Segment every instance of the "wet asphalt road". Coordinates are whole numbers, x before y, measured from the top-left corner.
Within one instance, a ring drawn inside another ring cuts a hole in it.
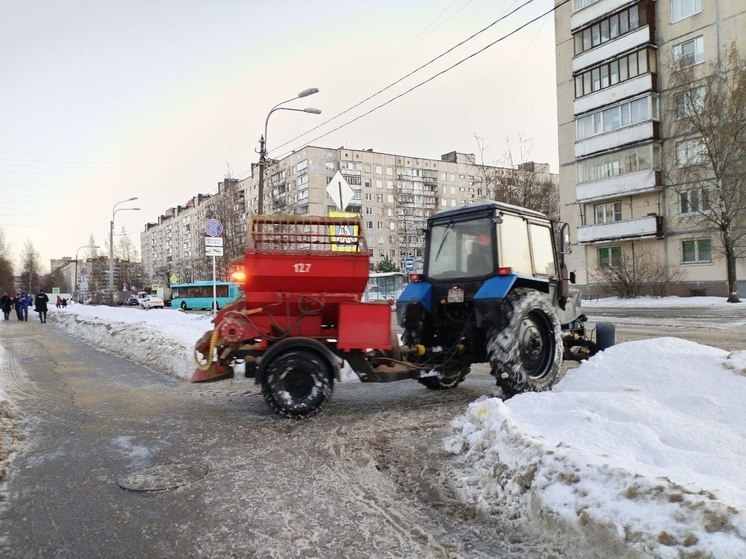
[[[110,557],[351,557],[470,557],[563,558],[554,542],[528,537],[507,519],[481,518],[473,508],[458,501],[449,488],[450,457],[441,450],[449,421],[479,396],[492,393],[493,379],[485,373],[473,372],[457,390],[432,392],[411,381],[383,384],[338,384],[330,406],[318,417],[299,422],[280,420],[270,413],[251,380],[239,379],[204,385],[191,385],[144,368],[71,338],[52,324],[1,322],[0,374],[14,406],[22,414],[21,425],[26,438],[11,466],[6,503],[0,509],[0,557]],[[746,349],[746,304],[720,309],[587,309],[591,321],[615,321],[618,342],[669,334],[731,350]],[[160,491],[134,491],[121,488],[117,481],[152,484]]]
[[[48,323],[1,323],[4,350],[0,354],[0,371],[15,407],[21,412],[26,441],[12,463],[6,503],[0,511],[0,556],[10,558],[43,557],[351,557],[561,557],[550,542],[528,541],[506,525],[506,532],[493,520],[479,519],[472,507],[460,503],[449,490],[449,456],[441,450],[447,422],[480,395],[489,394],[493,385],[490,375],[473,373],[458,390],[432,392],[411,381],[386,384],[338,384],[331,404],[321,415],[306,421],[280,420],[270,413],[251,380],[239,379],[212,384],[192,385],[170,378],[79,342]],[[122,480],[170,487],[159,491],[130,491],[117,485]]]

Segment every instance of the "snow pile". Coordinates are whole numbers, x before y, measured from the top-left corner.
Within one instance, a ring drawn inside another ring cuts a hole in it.
[[[574,545],[576,558],[601,547],[618,558],[633,550],[647,557],[674,558],[687,557],[746,558],[746,419],[746,377],[735,373],[744,369],[746,351],[731,353],[671,337],[620,344],[605,351],[570,372],[551,392],[523,394],[504,402],[485,398],[470,405],[467,413],[452,423],[454,434],[446,440],[446,449],[457,455],[461,469],[456,488],[484,514],[504,513],[507,517],[531,521],[536,528]]]
[[[213,328],[210,314],[190,314],[168,309],[145,310],[131,307],[113,307],[82,305],[74,305],[63,309],[55,309],[48,314],[48,321],[63,327],[69,332],[101,348],[156,370],[184,378],[190,378],[195,369],[194,344],[207,331]]]

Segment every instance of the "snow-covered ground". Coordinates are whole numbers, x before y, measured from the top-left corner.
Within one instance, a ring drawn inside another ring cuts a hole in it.
[[[728,352],[673,337],[619,344],[571,370],[550,392],[518,395],[507,401],[485,397],[471,404],[464,414],[453,421],[445,446],[459,466],[455,489],[484,514],[501,513],[546,532],[549,539],[554,530],[563,541],[576,541],[578,558],[584,556],[582,550],[604,545],[611,556],[680,557],[746,558],[746,351]],[[99,346],[168,374],[188,378],[194,369],[192,348],[196,340],[211,327],[210,317],[175,311],[76,305],[50,312],[49,321]],[[603,300],[583,305],[675,306],[727,304],[720,298],[670,298],[631,301]]]

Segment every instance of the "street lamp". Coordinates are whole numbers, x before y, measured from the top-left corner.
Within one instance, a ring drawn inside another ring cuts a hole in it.
[[[319,88],[309,88],[300,92],[297,96],[279,103],[270,110],[265,120],[264,134],[260,139],[260,160],[257,214],[263,214],[264,183],[267,163],[267,128],[269,118],[274,111],[279,110],[285,110],[309,113],[312,114],[321,114],[321,110],[314,107],[308,107],[303,109],[284,107],[281,106],[296,99],[306,97],[314,94],[318,92]]]
[[[76,250],[75,267],[75,274],[74,278],[75,283],[74,288],[74,301],[78,301],[78,286],[79,282],[78,277],[78,258],[79,250],[83,248],[95,248],[97,249],[101,247],[97,245],[91,246],[87,245],[83,245]]]
[[[131,197],[131,198],[118,202],[112,207],[112,219],[110,223],[109,255],[109,283],[108,287],[109,291],[109,304],[114,305],[113,284],[113,246],[114,224],[114,219],[116,212],[130,210],[139,212],[140,208],[121,208],[117,209],[118,205],[139,199],[136,197]]]

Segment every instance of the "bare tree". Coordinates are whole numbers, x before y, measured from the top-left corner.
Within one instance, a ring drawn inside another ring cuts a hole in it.
[[[119,237],[119,242],[115,252],[116,257],[120,260],[119,266],[121,276],[127,284],[128,287],[134,285],[142,285],[142,266],[139,260],[138,252],[134,244],[129,237],[125,227],[122,227]]]
[[[22,286],[27,287],[29,293],[35,292],[39,287],[39,270],[40,272],[39,256],[30,240],[27,240],[21,255],[21,276]]]
[[[601,266],[591,273],[591,281],[601,285],[604,292],[623,298],[636,298],[642,295],[651,295],[655,297],[662,297],[669,294],[668,290],[671,284],[681,279],[684,272],[680,270],[670,273],[662,262],[647,250],[635,250],[634,244],[631,249],[623,252],[619,261]]]
[[[703,228],[718,232],[719,245],[712,246],[725,256],[728,288],[728,302],[739,302],[736,267],[736,260],[746,254],[746,109],[746,59],[738,55],[735,45],[731,45],[725,57],[706,66],[706,76],[701,75],[702,69],[683,58],[674,62],[672,74],[673,95],[667,108],[672,117],[667,120],[672,124],[669,136],[677,137],[675,161],[671,162],[667,171],[676,192],[683,216]]]
[[[510,140],[506,140],[507,147],[501,162],[502,166],[491,166],[485,163],[486,147],[481,137],[475,136],[479,150],[481,179],[487,191],[492,193],[492,199],[542,212],[555,221],[559,219],[559,186],[550,173],[548,165],[536,163],[530,160],[531,141],[519,134],[517,153]]]
[[[12,256],[9,245],[6,242],[4,230],[0,227],[0,291],[14,292],[15,290],[13,269],[12,262]]]
[[[243,257],[247,223],[247,212],[244,193],[238,180],[227,177],[219,185],[217,195],[211,197],[207,217],[213,217],[220,220],[224,227],[223,240],[223,257],[217,257],[216,268],[216,276],[222,280],[228,279],[230,272],[230,262]],[[192,263],[192,269],[197,269],[200,280],[212,276],[211,257],[204,257],[200,261]],[[204,245],[200,249],[204,253]],[[203,267],[205,263],[210,265]]]

